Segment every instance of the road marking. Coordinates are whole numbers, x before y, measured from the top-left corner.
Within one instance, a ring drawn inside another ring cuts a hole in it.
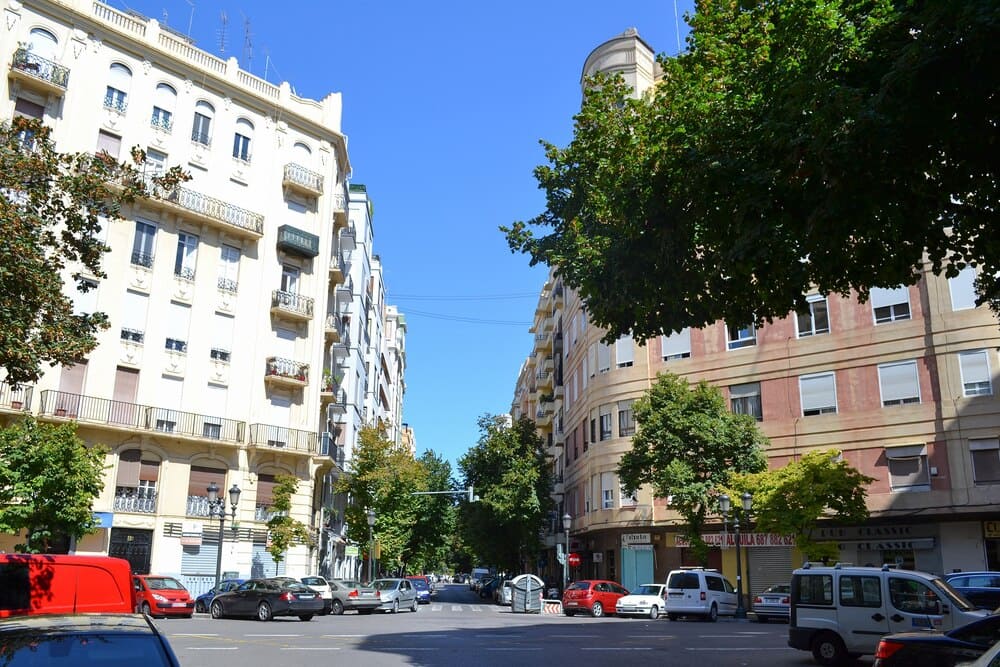
[[[550,634],[546,637],[555,638],[570,638],[574,639],[583,638],[596,638],[598,635],[590,634]]]
[[[233,646],[231,647],[187,647],[187,650],[237,650],[238,647]]]
[[[451,611],[458,611],[458,612],[462,611],[462,606],[460,605],[451,605]]]
[[[442,609],[442,605],[438,604],[434,604],[430,606],[431,611],[441,611]]]
[[[215,637],[219,636],[218,634],[208,633],[173,633],[169,636],[182,637]]]
[[[676,636],[670,635],[660,635],[656,636],[644,635],[629,635],[626,637],[631,639],[656,640],[669,640],[676,639]]]

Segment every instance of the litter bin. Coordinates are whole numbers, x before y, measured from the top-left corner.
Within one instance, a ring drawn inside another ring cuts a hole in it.
[[[530,574],[523,574],[511,579],[512,592],[511,605],[511,611],[515,613],[542,613],[542,600],[544,589],[544,583],[541,578]]]

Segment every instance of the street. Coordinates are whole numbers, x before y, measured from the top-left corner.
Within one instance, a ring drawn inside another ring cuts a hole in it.
[[[759,624],[722,618],[718,623],[638,619],[598,618],[510,613],[510,609],[481,601],[463,584],[439,585],[436,599],[415,613],[327,616],[303,622],[295,618],[280,618],[268,623],[239,619],[212,620],[207,614],[198,614],[192,619],[167,619],[155,621],[167,637],[185,667],[214,667],[221,663],[253,667],[312,664],[318,661],[369,666],[418,665],[432,667],[535,665],[570,664],[613,665],[623,661],[695,667],[720,666],[796,666],[815,665],[810,654],[786,647],[787,624]]]

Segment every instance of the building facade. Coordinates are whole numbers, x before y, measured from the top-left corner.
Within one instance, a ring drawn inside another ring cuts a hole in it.
[[[753,415],[770,442],[767,454],[772,470],[815,449],[839,449],[847,462],[875,480],[867,489],[870,520],[861,526],[817,525],[816,537],[837,544],[842,562],[888,564],[936,572],[1000,568],[1000,525],[994,520],[1000,501],[1000,405],[997,376],[1000,323],[986,306],[975,307],[974,268],[949,279],[926,270],[914,286],[874,290],[868,303],[837,296],[807,295],[811,310],[756,328],[743,323],[721,322],[636,343],[627,335],[608,346],[600,341],[606,332],[588,324],[585,305],[553,276],[544,285],[535,311],[533,352],[519,372],[512,413],[532,415],[548,444],[558,506],[548,533],[547,574],[558,578],[554,547],[567,543],[583,560],[572,576],[616,578],[626,586],[664,580],[668,570],[691,561],[686,545],[677,535],[678,516],[647,488],[630,497],[622,493],[616,468],[636,429],[631,405],[665,371],[696,381],[704,380],[721,389],[733,412]],[[743,525],[747,590],[757,592],[774,583],[787,583],[791,569],[802,561],[789,536],[756,534],[751,526]],[[637,35],[627,33],[596,49],[584,71],[592,75],[594,62],[643,62],[649,52]],[[735,578],[735,542],[716,516],[717,525],[702,537],[715,546],[709,561]],[[560,531],[563,513],[573,517],[568,536]],[[623,43],[643,53],[626,57]]]
[[[104,277],[86,294],[72,294],[79,312],[106,312],[112,326],[98,335],[98,347],[73,367],[49,369],[35,387],[0,386],[0,412],[8,421],[26,409],[45,421],[77,421],[82,439],[109,447],[105,490],[93,505],[104,527],[67,548],[79,553],[109,553],[129,558],[135,571],[178,575],[196,592],[211,584],[221,548],[223,570],[240,576],[308,573],[353,567],[345,559],[332,484],[348,467],[364,393],[366,360],[359,358],[361,292],[354,277],[371,263],[371,217],[355,215],[339,93],[316,101],[296,96],[287,82],[276,86],[239,68],[237,59],[220,60],[158,22],[96,2],[9,1],[4,8],[7,29],[0,35],[0,50],[7,65],[3,117],[30,115],[48,124],[59,152],[106,152],[122,160],[134,145],[146,150],[146,174],[180,164],[193,178],[170,192],[160,191],[123,209],[124,220],[104,225]],[[278,564],[269,555],[266,522],[273,514],[273,493],[278,475],[292,475],[299,481],[291,514],[313,530],[314,544],[294,546]],[[209,511],[206,488],[218,486],[227,512],[224,532]],[[232,516],[227,491],[235,486],[242,491]],[[0,535],[0,548],[9,548],[15,538]]]

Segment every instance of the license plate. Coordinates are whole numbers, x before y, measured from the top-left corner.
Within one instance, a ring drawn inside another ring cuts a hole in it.
[[[780,603],[780,599],[778,598],[765,597],[764,599],[765,603],[770,604],[776,604]]]
[[[303,595],[299,595],[299,599],[305,600],[309,600],[314,599],[315,595],[301,594]]]
[[[172,602],[172,607],[186,607],[188,603],[180,602],[174,602],[173,604]]]
[[[576,602],[567,602],[567,606],[576,606],[579,604]]]

